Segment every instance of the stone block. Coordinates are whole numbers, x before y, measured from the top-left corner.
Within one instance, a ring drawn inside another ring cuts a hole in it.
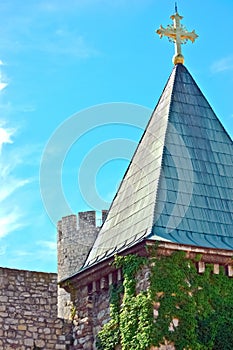
[[[56,344],[56,345],[55,349],[58,350],[66,350],[66,345],[64,344]]]
[[[8,301],[8,297],[6,296],[0,296],[0,302],[2,303],[6,303]]]
[[[36,340],[35,341],[35,345],[38,347],[42,348],[46,346],[45,341],[43,340],[38,340],[40,339]]]
[[[18,330],[20,331],[24,331],[28,328],[27,327],[25,324],[19,324],[18,326]]]
[[[32,339],[28,339],[30,338],[24,340],[24,345],[32,347],[34,344],[34,340]]]

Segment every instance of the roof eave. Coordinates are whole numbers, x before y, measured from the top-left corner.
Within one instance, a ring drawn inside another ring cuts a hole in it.
[[[165,255],[170,255],[174,251],[183,251],[187,252],[187,256],[190,258],[194,257],[197,254],[204,254],[209,258],[205,258],[206,262],[220,264],[226,264],[232,257],[232,250],[220,249],[217,248],[203,247],[192,245],[188,245],[171,242],[160,241],[152,239],[145,238],[144,240],[133,246],[123,251],[117,253],[117,255],[121,255],[138,254],[141,256],[149,256],[148,247],[154,246],[156,241],[158,243],[158,247],[160,254]],[[112,264],[114,260],[114,255],[110,256],[112,257],[107,258],[87,267],[68,277],[59,281],[58,283],[62,288],[69,289],[69,284],[78,284],[79,286],[86,285],[90,283],[94,280],[100,279],[102,277],[107,275],[115,270],[114,266]]]

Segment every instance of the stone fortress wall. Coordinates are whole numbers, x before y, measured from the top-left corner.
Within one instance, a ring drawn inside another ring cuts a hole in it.
[[[5,268],[0,268],[0,350],[10,350],[15,349],[19,350],[46,349],[65,349],[66,338],[65,333],[69,334],[70,325],[63,320],[57,318],[57,275],[52,273],[46,273],[21,270],[17,270]]]
[[[58,274],[29,271],[5,268],[0,268],[0,350],[37,350],[42,349],[47,350],[51,349],[66,350],[72,348],[72,333],[70,317],[71,312],[70,295],[63,289],[57,286],[57,282],[62,279],[74,274],[83,264],[100,228],[96,223],[96,215],[95,211],[81,212],[77,215],[71,215],[63,218],[58,223],[57,231],[58,239]],[[102,211],[102,221],[104,221],[107,211]]]
[[[5,268],[0,268],[0,350],[10,350],[14,349],[21,350],[96,350],[95,341],[100,328],[109,320],[109,300],[111,285],[122,282],[121,268],[105,272],[101,270],[101,275],[92,275],[92,280],[87,283],[83,280],[81,285],[73,280],[69,287],[71,295],[58,286],[57,282],[75,274],[83,264],[100,228],[96,223],[96,215],[94,211],[78,213],[78,217],[71,215],[63,218],[58,224],[58,274],[28,271]],[[209,249],[190,247],[187,252],[192,259],[192,254],[203,253],[203,260],[197,262],[197,269],[200,274],[204,272],[206,263],[213,263],[213,274],[218,274],[220,265],[224,266],[228,276],[233,278],[233,267],[230,252],[213,251]],[[148,271],[144,271],[138,278],[137,291],[146,290],[148,282]],[[167,255],[170,249],[182,249],[178,247],[170,247],[168,243],[161,251],[161,255]],[[102,222],[106,217],[106,211],[102,212]]]

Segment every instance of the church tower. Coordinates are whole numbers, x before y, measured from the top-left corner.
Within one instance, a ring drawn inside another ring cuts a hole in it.
[[[222,332],[233,317],[232,308],[228,309],[228,304],[232,304],[233,287],[232,283],[233,271],[232,255],[233,247],[233,142],[185,65],[181,48],[188,40],[194,42],[198,37],[194,30],[189,32],[181,23],[182,18],[176,9],[175,14],[171,16],[173,24],[166,27],[160,26],[157,32],[161,37],[166,36],[175,44],[174,67],[145,130],[110,208],[106,219],[91,247],[89,254],[68,274],[68,270],[60,275],[60,286],[69,293],[76,308],[74,333],[74,350],[89,349],[132,349],[149,350],[168,349],[183,348],[190,349],[204,348],[209,341],[205,333],[206,327],[213,323],[222,311],[228,312],[228,319],[221,324],[214,323],[215,332],[211,332],[211,343],[208,348],[227,348],[221,345]],[[167,275],[163,275],[163,267],[159,262],[172,256],[178,256],[175,266],[171,264]],[[232,331],[230,328],[226,337],[229,343]],[[139,265],[137,258],[143,258],[144,266]],[[178,278],[183,278],[176,290],[175,286]],[[185,317],[182,311],[186,306],[188,311]],[[113,264],[116,255],[120,257],[117,263]],[[162,328],[160,339],[155,337]],[[188,323],[188,312],[192,322]],[[155,269],[157,262],[160,270]],[[126,261],[125,265],[118,262]],[[78,250],[78,244],[74,251]]]

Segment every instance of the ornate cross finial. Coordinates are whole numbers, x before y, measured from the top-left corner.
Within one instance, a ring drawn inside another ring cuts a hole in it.
[[[180,21],[183,17],[178,14],[177,10],[177,6],[175,4],[176,12],[176,13],[170,17],[173,21],[173,25],[169,25],[165,28],[161,25],[159,29],[155,32],[160,35],[160,38],[164,37],[162,36],[167,36],[169,40],[175,44],[175,54],[173,58],[173,62],[175,65],[179,63],[184,64],[184,58],[181,52],[181,44],[186,44],[188,40],[192,41],[192,44],[198,36],[195,32],[195,30],[191,31],[193,32],[188,32],[186,28],[180,22]]]

